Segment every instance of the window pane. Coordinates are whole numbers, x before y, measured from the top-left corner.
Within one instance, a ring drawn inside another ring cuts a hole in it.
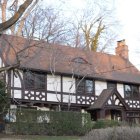
[[[133,92],[133,96],[134,98],[138,98],[139,96],[139,86],[132,86]]]
[[[93,81],[91,80],[86,80],[85,83],[85,87],[86,93],[93,93]]]
[[[107,85],[108,89],[112,89],[116,88],[116,83],[111,82],[107,82]]]
[[[85,80],[77,80],[77,93],[80,94],[84,94],[85,84]]]
[[[34,74],[31,72],[25,72],[25,88],[34,88]]]
[[[41,74],[35,74],[35,88],[38,89],[45,89],[45,75]]]
[[[128,97],[132,97],[132,90],[130,85],[125,85],[125,96]]]

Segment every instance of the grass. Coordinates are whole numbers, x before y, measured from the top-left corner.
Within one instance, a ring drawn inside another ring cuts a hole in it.
[[[34,137],[31,139],[36,140],[80,140],[80,138],[79,137],[65,136],[37,136],[36,138]]]
[[[0,134],[0,140],[1,140],[2,137],[2,139],[11,140],[80,140],[80,137],[72,136],[42,136],[36,135],[38,136],[32,135],[2,135]]]

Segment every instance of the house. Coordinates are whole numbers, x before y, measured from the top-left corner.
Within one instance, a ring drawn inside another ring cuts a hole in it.
[[[64,46],[57,44],[49,44],[43,41],[32,40],[14,36],[6,35],[0,35],[0,57],[1,55],[0,63],[1,67],[6,67],[6,71],[0,73],[5,79],[8,86],[8,93],[10,93],[11,104],[11,108],[27,107],[27,108],[31,107],[38,110],[70,110],[84,112],[89,112],[93,120],[104,119],[127,120],[127,121],[139,123],[140,121],[140,73],[136,67],[129,61],[128,47],[125,43],[125,39],[117,42],[116,53],[115,55],[107,54],[99,52],[93,52],[85,50],[78,48],[73,48],[68,46]]]

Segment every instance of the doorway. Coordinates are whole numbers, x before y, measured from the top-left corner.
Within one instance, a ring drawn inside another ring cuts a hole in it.
[[[105,113],[105,118],[107,119],[119,121],[122,121],[122,111],[113,109],[109,109],[111,110],[106,110]]]

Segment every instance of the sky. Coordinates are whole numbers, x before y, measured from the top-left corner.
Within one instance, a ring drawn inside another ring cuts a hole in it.
[[[123,38],[126,39],[126,44],[128,45],[129,49],[129,51],[130,61],[134,64],[140,69],[140,34],[140,20],[139,16],[140,10],[140,0],[116,0],[115,5],[117,9],[116,10],[117,17],[120,22],[122,26],[122,30],[121,28],[119,35],[119,38]]]
[[[140,34],[139,36],[140,30],[139,26],[140,24],[140,20],[139,16],[140,10],[140,0],[107,0],[111,7],[115,12],[113,13],[115,13],[114,17],[117,19],[120,25],[120,26],[119,30],[117,27],[118,36],[116,39],[116,41],[114,43],[115,46],[117,41],[120,40],[125,39],[129,49],[129,57],[131,62],[140,70]],[[70,13],[75,9],[79,10],[80,9],[84,8],[86,4],[86,0],[50,0],[52,1],[47,1],[53,5],[58,5],[58,8],[60,3],[62,3],[66,6],[63,7],[68,16],[69,16],[73,13]],[[44,0],[46,4],[47,2],[46,0],[45,0]],[[92,0],[91,1],[92,3]]]

